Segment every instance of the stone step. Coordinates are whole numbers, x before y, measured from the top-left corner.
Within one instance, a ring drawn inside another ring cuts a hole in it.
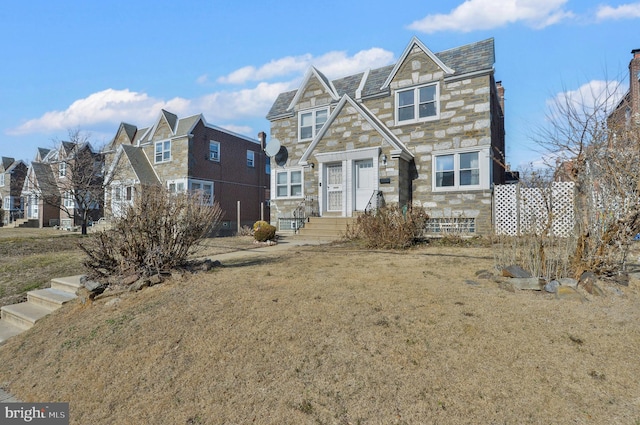
[[[346,231],[347,226],[355,222],[355,218],[349,217],[311,217],[299,231],[298,233],[301,237],[310,238],[321,240],[339,240]]]
[[[10,338],[23,332],[26,329],[24,329],[4,320],[0,320],[0,345]]]
[[[80,282],[83,275],[77,275],[71,276],[51,279],[51,288],[66,292],[75,295],[77,290],[81,288],[82,286],[81,282]]]
[[[24,329],[30,329],[39,320],[49,314],[53,310],[28,302],[4,306],[0,308],[0,317],[3,322],[11,324]]]
[[[50,288],[46,288],[27,292],[27,301],[34,304],[42,306],[51,310],[59,309],[63,304],[76,298],[75,295],[68,292],[57,289]]]

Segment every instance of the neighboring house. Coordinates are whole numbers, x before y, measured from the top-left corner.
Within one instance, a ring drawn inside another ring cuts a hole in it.
[[[266,117],[271,123],[271,141],[266,150],[273,155],[271,182],[271,222],[281,228],[304,208],[310,215],[351,217],[382,203],[424,207],[431,217],[427,231],[440,232],[454,224],[469,232],[486,233],[491,232],[492,214],[492,184],[504,184],[504,88],[494,80],[494,39],[488,39],[435,54],[414,36],[395,64],[332,80],[313,67],[309,69],[298,89],[280,94]]]
[[[50,149],[39,148],[34,159],[28,167],[22,188],[22,197],[25,202],[25,216],[29,221],[31,227],[43,227],[60,226],[66,228],[81,225],[83,220],[98,220],[102,215],[102,206],[101,202],[104,197],[102,189],[102,165],[101,154],[94,152],[92,146],[86,143],[61,142],[56,149]]]
[[[239,208],[241,225],[251,225],[256,221],[269,216],[267,204],[268,198],[269,173],[268,164],[261,142],[207,123],[201,114],[182,118],[163,110],[151,127],[139,129],[133,125],[122,122],[112,142],[105,148],[107,177],[110,183],[105,199],[106,217],[117,217],[122,213],[123,207],[133,202],[137,191],[152,185],[161,185],[173,192],[193,191],[202,194],[203,202],[212,204],[216,201],[224,212],[222,234],[230,234],[237,229]]]
[[[631,51],[632,59],[629,64],[629,90],[618,104],[609,118],[608,122],[609,126],[623,126],[628,127],[633,125],[640,126],[640,49],[635,49]]]
[[[23,207],[21,199],[21,193],[27,170],[26,164],[21,160],[17,160],[7,157],[0,157],[0,198],[2,202],[1,206],[4,214],[0,219],[3,224],[7,224],[23,217]]]

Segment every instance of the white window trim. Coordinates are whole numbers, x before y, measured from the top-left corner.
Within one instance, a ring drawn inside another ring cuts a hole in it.
[[[486,190],[490,189],[491,163],[491,159],[489,151],[489,147],[475,147],[475,148],[441,151],[432,154],[432,192],[459,192],[481,190]],[[459,182],[460,163],[459,158],[462,153],[478,152],[479,170],[479,185],[460,185]],[[453,186],[439,187],[436,186],[436,157],[445,155],[454,155],[454,179],[455,183]]]
[[[70,209],[75,209],[75,199],[72,192],[66,192],[64,195],[63,200],[63,204],[65,208]]]
[[[298,116],[298,140],[302,141],[303,140],[313,140],[322,127],[316,128],[317,125],[316,120],[316,116],[319,111],[327,111],[327,121],[330,114],[329,106],[324,106],[326,107],[311,109],[303,110],[299,111]],[[312,115],[312,136],[308,138],[302,138],[301,131],[302,127],[301,126],[302,116],[309,113],[313,114]]]
[[[255,166],[255,151],[251,150],[247,150],[247,167],[254,168]]]
[[[212,140],[210,140],[209,145],[209,154],[208,156],[210,161],[219,162],[220,162],[221,152],[221,147],[220,142]],[[211,152],[211,147],[215,145],[216,147],[217,145],[217,156],[214,156],[212,150]]]
[[[6,211],[10,211],[12,208],[12,197],[10,196],[6,196],[3,201],[3,209]]]
[[[395,92],[394,99],[395,100],[394,109],[395,121],[396,125],[401,125],[438,120],[440,117],[441,110],[440,103],[440,85],[437,81],[432,83],[424,84],[417,86],[400,89]],[[436,114],[432,116],[421,118],[419,118],[419,89],[423,88],[428,86],[435,86],[436,90],[435,97]],[[399,121],[399,94],[413,89],[414,97],[414,119]]]
[[[271,172],[272,180],[272,185],[271,194],[274,199],[299,199],[304,198],[304,167],[294,167],[296,168],[283,169],[279,169],[272,173]],[[301,172],[301,180],[300,184],[301,188],[301,194],[297,196],[291,196],[291,172]],[[277,187],[278,189],[277,178],[278,174],[282,173],[287,173],[287,196],[278,196]]]
[[[207,180],[202,180],[188,179],[188,185],[189,191],[195,193],[198,191],[202,194],[208,196],[208,199],[206,203],[202,202],[203,204],[208,205],[213,205],[214,199],[214,182]],[[208,193],[204,190],[204,185],[210,185],[211,189]],[[194,184],[201,186],[196,189],[193,188]]]
[[[170,162],[172,158],[171,150],[172,146],[171,140],[162,140],[164,141],[159,141],[154,143],[154,163],[156,164]],[[157,156],[158,154],[157,147],[160,143],[162,147],[161,154],[162,158],[159,162]],[[165,142],[169,144],[169,148],[165,150],[164,146]],[[165,153],[168,152],[168,159],[165,159]]]

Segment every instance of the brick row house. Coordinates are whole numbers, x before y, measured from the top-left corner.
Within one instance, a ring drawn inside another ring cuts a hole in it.
[[[91,221],[99,219],[102,215],[101,201],[103,197],[102,184],[102,156],[87,142],[67,142],[63,141],[54,149],[38,148],[35,158],[28,167],[22,188],[21,195],[24,203],[26,226],[33,227],[49,227],[58,226],[67,229],[77,226],[88,225]]]
[[[311,66],[298,89],[279,94],[266,117],[271,123],[271,140],[266,151],[272,151],[271,199],[272,223],[282,229],[303,205],[307,213],[324,217],[351,217],[381,202],[424,207],[430,215],[428,232],[441,232],[453,223],[472,233],[489,233],[492,225],[492,185],[504,183],[504,88],[494,77],[494,39],[488,39],[435,54],[414,36],[395,64],[376,69],[370,69],[342,78],[330,80],[318,69]]]
[[[640,126],[640,49],[631,50],[632,58],[629,64],[629,89],[625,94],[609,117],[609,125],[629,127],[634,126]]]
[[[13,222],[18,219],[22,218],[23,214],[23,205],[21,195],[23,185],[27,171],[27,166],[23,161],[8,157],[0,157],[0,198],[2,201],[1,207],[4,215],[0,218],[1,224],[8,224]]]
[[[205,203],[217,202],[224,213],[221,234],[232,234],[241,225],[251,226],[255,221],[269,217],[268,203],[269,195],[269,164],[263,151],[263,141],[240,135],[208,123],[202,114],[182,118],[163,110],[152,126],[143,128],[125,123],[121,123],[114,138],[105,149],[107,188],[105,195],[105,217],[116,217],[122,214],[123,208],[134,201],[136,194],[146,186],[161,185],[173,192],[193,191],[201,193]]]

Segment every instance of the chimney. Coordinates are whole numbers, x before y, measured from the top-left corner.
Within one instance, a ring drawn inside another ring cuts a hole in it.
[[[261,150],[262,148],[263,152],[266,146],[266,133],[262,131],[258,133],[258,139],[260,142]]]
[[[503,115],[505,114],[505,107],[504,100],[505,102],[504,96],[505,90],[503,86],[501,81],[497,81],[496,84],[497,93],[499,101]]]
[[[640,49],[635,49],[631,51],[633,58],[630,62],[629,67],[630,79],[630,83],[631,111],[633,116],[638,117],[640,114]]]

